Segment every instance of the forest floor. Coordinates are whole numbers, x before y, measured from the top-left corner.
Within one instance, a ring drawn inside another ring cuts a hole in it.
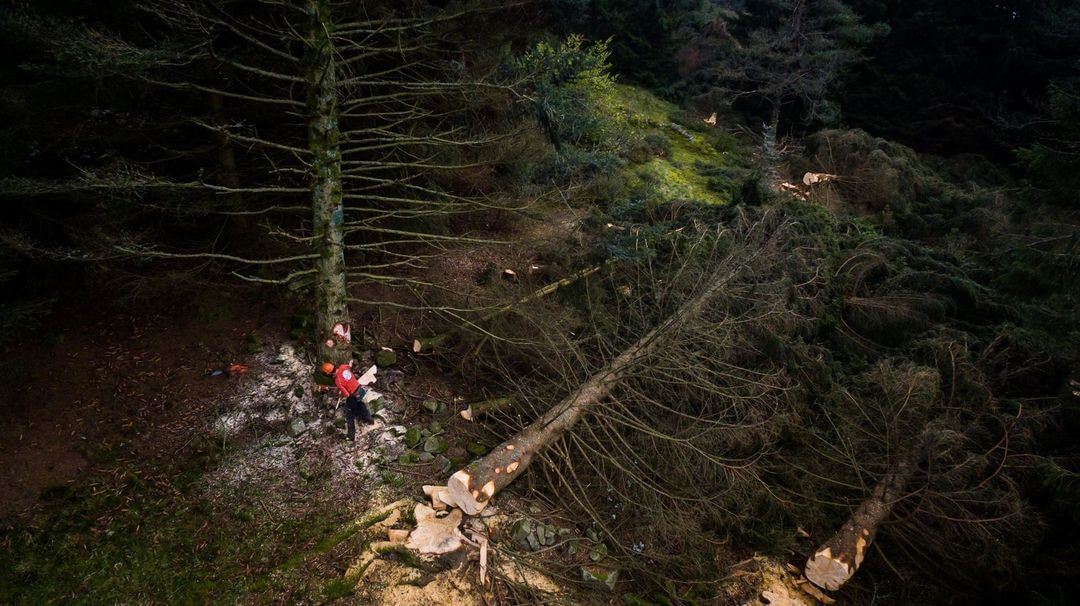
[[[341,440],[345,423],[331,401],[311,390],[305,325],[295,319],[304,311],[293,302],[250,289],[203,287],[127,305],[107,304],[107,293],[84,293],[58,311],[47,325],[4,353],[3,380],[10,392],[0,412],[0,473],[1,567],[0,602],[41,603],[76,600],[87,603],[243,602],[247,603],[322,602],[343,598],[358,604],[456,604],[495,597],[474,591],[475,564],[458,561],[423,562],[395,553],[376,558],[358,586],[346,574],[385,530],[358,524],[368,512],[403,498],[416,499],[422,484],[444,484],[450,470],[498,442],[496,433],[456,415],[458,404],[485,395],[472,392],[429,353],[411,354],[411,341],[438,326],[423,315],[390,307],[365,310],[354,319],[365,368],[380,347],[393,347],[399,359],[373,387],[384,394],[378,426],[361,432],[356,446]],[[513,245],[463,245],[442,253],[419,277],[432,278],[471,300],[490,300],[493,292],[522,293],[559,278],[565,269],[547,261],[590,246],[582,228],[590,208],[569,203],[561,194],[533,203],[526,216],[504,225],[478,225],[476,235],[513,241]],[[661,132],[670,144],[668,154],[629,166],[621,177],[635,187],[647,185],[664,198],[705,195],[721,167],[734,165],[734,144],[727,134],[708,138],[669,127],[676,108],[625,86],[620,93],[633,112],[635,127]],[[512,522],[524,519],[576,533],[573,522],[509,494],[501,498],[489,529],[512,545]],[[510,549],[494,572],[510,582],[561,592],[581,579],[551,579],[538,570],[541,561]],[[236,377],[208,378],[205,371],[231,363],[248,364],[250,372]],[[561,594],[563,601],[608,603],[611,593]],[[513,269],[521,280],[505,283],[500,277],[503,269]],[[565,558],[588,563],[588,549]],[[364,292],[364,298],[393,297],[391,292]],[[730,594],[735,603],[755,580]],[[707,194],[717,204],[727,200],[716,192]],[[298,432],[291,422],[299,417],[306,425]],[[446,443],[425,449],[429,437]]]
[[[423,461],[400,461],[387,427],[421,426],[449,439],[456,464],[466,455],[463,445],[476,442],[476,428],[464,428],[451,404],[463,398],[461,390],[434,365],[406,351],[422,319],[407,313],[381,313],[367,317],[369,340],[396,348],[401,359],[389,373],[404,377],[384,389],[385,380],[374,386],[393,402],[394,422],[381,419],[374,432],[361,431],[356,447],[342,440],[344,422],[328,403],[308,392],[301,397],[312,410],[285,410],[260,404],[260,400],[296,401],[290,390],[310,383],[310,375],[287,376],[286,353],[303,347],[305,339],[288,334],[289,307],[240,290],[224,301],[216,297],[164,306],[160,299],[122,306],[71,304],[39,331],[11,347],[3,375],[11,390],[2,409],[0,507],[7,569],[25,581],[17,588],[7,574],[0,588],[3,602],[41,603],[75,598],[91,602],[201,600],[215,595],[256,602],[315,598],[324,584],[340,577],[365,546],[338,532],[373,506],[418,493],[420,484],[445,481],[445,472]],[[488,267],[513,268],[527,276],[539,243],[574,237],[582,213],[561,206],[542,213],[548,220],[517,225],[516,246],[459,248],[435,260],[428,273],[453,282],[459,292],[480,291],[477,279]],[[383,593],[386,603],[437,603],[439,598],[398,578],[409,571],[383,562],[373,569],[361,603]],[[205,377],[207,370],[243,363],[250,371],[236,377]],[[286,422],[295,415],[306,419],[310,427],[300,438],[290,436]],[[437,415],[425,411],[420,403],[434,399],[444,404]],[[334,461],[328,471],[318,460]],[[376,465],[366,472],[357,462]],[[88,295],[81,300],[106,300]]]

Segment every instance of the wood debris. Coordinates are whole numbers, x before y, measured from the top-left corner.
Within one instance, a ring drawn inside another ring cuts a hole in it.
[[[427,505],[417,504],[414,511],[414,515],[417,525],[409,536],[405,546],[422,554],[441,554],[455,551],[461,547],[463,536],[459,529],[462,519],[462,512],[457,509],[442,517],[438,517],[436,511]]]

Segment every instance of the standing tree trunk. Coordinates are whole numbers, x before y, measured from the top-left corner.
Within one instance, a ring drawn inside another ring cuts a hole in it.
[[[780,180],[778,164],[779,164],[779,153],[777,146],[778,129],[781,107],[780,96],[770,99],[770,112],[768,122],[763,125],[763,134],[762,153],[765,172],[764,194],[770,194],[776,191],[779,186]]]
[[[352,357],[350,321],[347,301],[346,268],[344,253],[344,214],[341,173],[342,169],[339,142],[340,133],[337,104],[337,67],[330,33],[333,29],[328,0],[309,0],[307,4],[312,21],[305,70],[308,87],[307,106],[309,113],[309,147],[313,155],[311,166],[314,244],[317,255],[315,281],[316,316],[315,321],[318,361],[339,364],[347,361]]]
[[[242,209],[241,183],[233,143],[227,132],[228,124],[225,108],[225,100],[220,91],[212,90],[207,93],[207,100],[211,114],[211,124],[219,129],[214,131],[219,172],[216,179],[217,184],[235,191],[224,195],[227,202],[225,206],[230,211],[238,211]],[[251,216],[237,213],[228,217],[227,227],[229,235],[230,244],[245,244],[250,241],[252,223]]]
[[[777,137],[781,106],[779,99],[777,98],[770,101],[770,112],[768,122],[763,125],[763,145],[762,149],[763,155],[766,161],[773,165],[779,158],[777,147]]]
[[[827,541],[818,548],[805,564],[804,571],[806,578],[819,587],[832,591],[839,589],[852,578],[865,558],[866,551],[874,539],[879,526],[891,513],[895,505],[906,493],[906,488],[926,451],[922,448],[916,448],[911,454],[900,462],[873,490],[869,498],[863,501],[841,528]]]
[[[520,432],[465,469],[457,471],[448,481],[447,490],[449,500],[470,515],[474,515],[483,509],[491,498],[525,471],[538,453],[570,430],[590,407],[600,404],[610,393],[614,386],[628,374],[638,362],[650,354],[665,339],[673,337],[683,325],[700,313],[717,293],[746,267],[747,263],[739,263],[734,267],[728,267],[713,275],[700,292],[681,306],[672,316],[653,329],[592,376],[566,398]]]

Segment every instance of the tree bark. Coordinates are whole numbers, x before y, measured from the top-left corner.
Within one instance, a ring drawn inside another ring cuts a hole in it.
[[[341,176],[342,162],[339,146],[340,131],[337,102],[337,67],[330,34],[333,30],[330,3],[326,0],[307,0],[311,23],[305,69],[308,86],[307,103],[309,114],[309,148],[312,152],[312,196],[314,243],[319,257],[316,261],[315,295],[316,303],[316,331],[318,360],[338,364],[346,362],[352,357],[350,319],[348,310],[344,250],[344,213]]]
[[[897,465],[873,490],[869,498],[863,501],[841,528],[827,541],[818,548],[805,564],[804,571],[806,578],[819,587],[832,591],[838,590],[852,578],[864,560],[868,548],[874,539],[881,523],[888,518],[897,502],[906,494],[906,488],[925,453],[925,449],[917,448]]]
[[[241,185],[234,147],[228,135],[223,132],[217,131],[213,134],[216,142],[217,161],[220,171],[215,180],[217,184],[233,190],[240,190]],[[227,224],[230,243],[245,245],[250,239],[252,222],[250,216],[242,214],[235,214],[228,217]],[[211,124],[222,129],[228,124],[224,97],[220,92],[211,91],[206,94],[211,116]],[[223,195],[228,210],[237,211],[242,209],[242,196],[238,191],[234,191]]]
[[[567,397],[518,434],[501,444],[480,460],[452,475],[447,485],[450,500],[467,514],[474,515],[483,509],[492,497],[524,472],[536,455],[571,429],[588,409],[599,404],[608,396],[615,385],[628,374],[638,362],[647,356],[683,325],[702,311],[711,298],[725,286],[746,264],[716,273],[701,291],[685,303],[669,318],[648,333],[591,377]]]
[[[780,178],[778,166],[779,162],[779,152],[777,148],[778,128],[780,116],[781,103],[779,98],[771,99],[769,119],[767,123],[763,124],[763,137],[762,152],[765,174],[763,192],[767,195],[777,191],[780,183]]]

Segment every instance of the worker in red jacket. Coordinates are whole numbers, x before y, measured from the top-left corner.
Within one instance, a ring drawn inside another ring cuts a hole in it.
[[[347,440],[355,441],[355,420],[358,416],[364,424],[371,425],[375,423],[363,400],[366,391],[360,384],[352,369],[350,364],[342,364],[336,367],[331,362],[324,362],[320,368],[325,375],[333,377],[335,385],[346,399]]]

